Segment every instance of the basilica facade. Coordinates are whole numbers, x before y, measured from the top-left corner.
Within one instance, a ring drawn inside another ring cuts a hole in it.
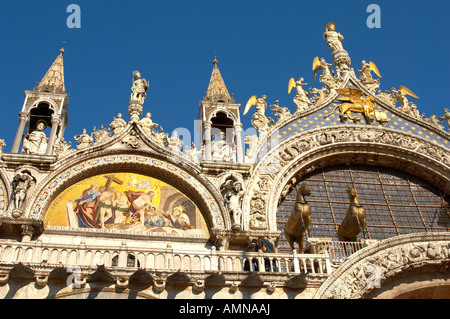
[[[74,137],[76,145],[66,141],[64,133],[69,117],[69,98],[64,81],[63,47],[43,78],[33,90],[26,91],[13,146],[0,142],[0,297],[6,299],[82,298],[219,299],[448,298],[450,294],[450,156],[449,111],[426,118],[414,103],[419,97],[402,85],[385,92],[380,90],[381,75],[374,62],[364,61],[355,69],[334,23],[328,23],[323,36],[332,58],[317,57],[311,66],[319,87],[306,90],[303,78],[289,80],[288,93],[295,93],[293,100],[294,111],[275,102],[268,106],[267,96],[252,96],[242,108],[229,93],[214,56],[210,82],[203,100],[199,102],[198,127],[202,143],[186,145],[175,130],[171,135],[143,109],[150,84],[139,71],[134,71],[127,117],[118,113],[110,123],[88,133],[85,129]],[[253,134],[244,134],[240,116],[248,113],[252,116]]]

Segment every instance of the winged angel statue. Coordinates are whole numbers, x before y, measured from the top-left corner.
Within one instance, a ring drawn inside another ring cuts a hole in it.
[[[252,106],[256,105],[256,112],[253,114],[251,122],[254,127],[260,132],[268,129],[269,125],[274,124],[274,119],[266,117],[265,112],[266,107],[267,109],[267,102],[265,101],[267,97],[266,95],[262,95],[259,99],[256,95],[253,95],[248,101],[245,108],[243,115],[245,115],[248,113]]]
[[[332,64],[326,62],[324,58],[319,59],[319,57],[316,57],[313,62],[312,69],[314,72],[314,80],[315,82],[317,77],[317,73],[320,69],[322,71],[322,75],[320,75],[319,80],[330,92],[337,86],[338,82],[338,80],[334,78],[333,73],[334,75],[334,71],[329,72],[331,71],[329,69]]]
[[[308,93],[304,91],[303,86],[307,85],[307,83],[303,83],[304,79],[305,78],[301,78],[297,81],[294,80],[294,78],[291,78],[288,84],[288,94],[290,94],[292,89],[295,87],[296,89],[296,94],[293,101],[295,105],[297,108],[297,112],[300,112],[306,109],[311,103],[311,102],[308,97]]]
[[[371,61],[367,62],[363,59],[361,70],[357,70],[361,73],[360,79],[361,83],[365,85],[370,92],[375,93],[378,88],[379,88],[380,84],[380,80],[378,79],[374,79],[372,75],[373,71],[377,76],[381,78],[382,77],[377,67],[374,62]]]
[[[411,104],[406,97],[406,95],[409,95],[417,99],[419,99],[420,98],[409,89],[404,86],[399,86],[398,90],[394,88],[391,89],[391,93],[395,96],[396,101],[399,101],[400,105],[400,109],[403,111],[408,112],[410,107],[411,107]]]
[[[341,119],[345,116],[353,120],[357,117],[351,115],[351,112],[358,113],[364,115],[366,119],[375,114],[374,110],[375,108],[375,99],[373,96],[369,96],[363,97],[364,93],[365,92],[358,88],[342,88],[335,91],[343,96],[337,99],[341,104],[335,106],[335,108],[327,115],[323,117],[325,118],[330,117],[339,106],[340,115]]]
[[[361,74],[360,80],[372,80],[373,78],[371,74],[372,70],[378,77],[382,77],[377,67],[374,62],[370,61],[367,63],[364,59],[362,62],[362,66],[361,70],[358,70]]]

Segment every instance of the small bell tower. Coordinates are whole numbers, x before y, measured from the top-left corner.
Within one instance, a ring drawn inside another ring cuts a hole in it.
[[[235,162],[244,163],[242,141],[242,125],[240,119],[240,104],[235,103],[234,99],[229,94],[218,67],[218,61],[214,53],[212,74],[205,98],[200,102],[199,118],[200,124],[200,137],[203,142],[202,148],[203,150],[203,161],[212,162]]]
[[[19,126],[12,147],[11,153],[20,153],[38,155],[46,155],[50,156],[54,154],[54,150],[55,142],[63,137],[65,127],[68,125],[68,107],[69,95],[66,93],[64,81],[64,67],[63,62],[64,44],[59,52],[59,54],[42,79],[32,91],[26,90],[24,103],[19,114]],[[49,133],[44,132],[46,128],[50,128]]]

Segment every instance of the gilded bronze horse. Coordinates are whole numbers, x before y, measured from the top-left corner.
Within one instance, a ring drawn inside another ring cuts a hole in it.
[[[298,244],[300,254],[303,250],[303,246],[304,234],[306,230],[310,231],[311,219],[311,209],[310,205],[306,202],[305,197],[311,195],[310,188],[304,182],[297,191],[297,197],[291,214],[289,217],[284,229],[284,233],[285,237],[289,244],[292,250],[294,250],[294,243]]]
[[[353,186],[347,189],[350,201],[350,205],[348,209],[347,213],[344,219],[338,229],[338,240],[340,241],[357,242],[357,235],[361,232],[363,232],[364,239],[366,236],[366,231],[367,227],[366,218],[366,212],[365,208],[361,205],[357,196],[356,190]]]

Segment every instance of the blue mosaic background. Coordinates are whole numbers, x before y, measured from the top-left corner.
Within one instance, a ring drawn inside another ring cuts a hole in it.
[[[349,119],[345,122],[341,122],[339,114],[339,109],[336,109],[334,113],[328,117],[323,118],[333,110],[334,106],[335,105],[331,104],[330,105],[309,115],[297,119],[285,125],[279,130],[278,141],[280,143],[285,140],[294,135],[303,133],[316,128],[331,126],[340,126],[369,125],[361,114],[352,113],[352,115],[361,118],[359,125]],[[387,128],[393,129],[425,138],[445,147],[450,148],[450,143],[446,138],[435,133],[422,126],[416,124],[402,118],[377,105],[375,110],[385,112],[389,122],[383,126]],[[272,143],[277,142],[277,139],[273,134],[268,141],[268,147]],[[383,127],[380,123],[375,120],[370,126],[379,126]]]

